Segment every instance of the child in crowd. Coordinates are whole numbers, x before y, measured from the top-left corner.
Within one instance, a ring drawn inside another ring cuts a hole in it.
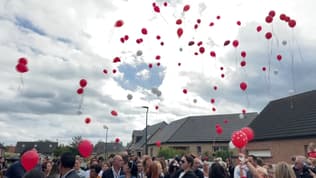
[[[312,159],[316,159],[316,146],[314,142],[313,142],[309,143],[309,144],[307,148],[307,154],[308,158],[312,160]]]

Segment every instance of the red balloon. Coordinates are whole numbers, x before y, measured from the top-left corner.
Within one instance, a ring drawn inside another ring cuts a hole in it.
[[[23,167],[26,171],[29,171],[36,167],[37,163],[38,165],[39,160],[39,156],[36,150],[34,149],[32,150],[30,150],[24,153],[21,158],[21,163]]]
[[[247,66],[246,65],[246,61],[241,61],[240,63],[241,67]]]
[[[200,41],[196,44],[199,46],[200,46],[204,43],[201,41]]]
[[[154,6],[154,10],[156,13],[160,13],[160,9],[159,6]]]
[[[291,20],[289,16],[286,16],[284,20],[285,22],[289,22]]]
[[[160,45],[163,46],[164,44],[164,42],[161,42]]]
[[[238,40],[234,40],[233,43],[232,43],[235,48],[237,48],[239,44],[239,41]]]
[[[158,68],[160,66],[160,62],[158,62],[157,64]]]
[[[212,26],[210,27],[214,26],[214,22],[210,22],[209,26]]]
[[[18,59],[18,63],[20,64],[27,65],[28,62],[26,58],[22,57]]]
[[[156,38],[158,40],[162,39],[161,38],[161,36],[157,35]]]
[[[239,27],[241,24],[241,23],[242,22],[238,21],[236,22]]]
[[[177,34],[179,38],[183,35],[183,29],[182,28],[178,28],[177,30]]]
[[[276,11],[272,10],[269,12],[269,16],[274,17],[276,13],[274,12]]]
[[[216,128],[220,127],[220,124],[216,124],[215,127]]]
[[[288,23],[289,27],[294,28],[296,25],[296,21],[292,19],[291,21],[290,19]]]
[[[216,52],[215,51],[211,51],[210,54],[211,57],[216,57]]]
[[[266,67],[262,67],[262,71],[266,71]]]
[[[282,55],[278,54],[277,56],[277,60],[280,61],[282,60]]]
[[[185,12],[189,10],[190,9],[190,5],[185,5],[183,8],[184,13]]]
[[[150,69],[153,68],[153,64],[151,63],[149,64],[148,65],[148,66]]]
[[[228,122],[227,118],[226,120],[225,118],[224,123],[227,124]]]
[[[213,98],[209,101],[213,104],[215,103],[215,99]]]
[[[86,87],[87,85],[87,81],[85,79],[81,79],[79,83],[82,88]]]
[[[230,42],[231,41],[227,40],[224,42],[224,46],[226,46],[230,44]]]
[[[116,138],[115,141],[115,143],[119,143],[120,142],[120,138]]]
[[[194,27],[194,29],[197,29],[198,28],[198,24],[195,24]]]
[[[256,30],[258,31],[256,32],[260,32],[262,29],[262,27],[261,26],[257,26]]]
[[[204,47],[200,47],[199,50],[199,51],[202,55],[205,51],[205,48]]]
[[[248,142],[248,140],[247,136],[244,132],[240,131],[237,131],[233,132],[231,139],[232,142],[234,146],[238,148],[243,148]]]
[[[225,74],[221,74],[221,78],[224,78],[225,76]]]
[[[159,148],[161,146],[161,142],[159,141],[160,140],[156,141],[156,146]]]
[[[213,89],[216,90],[219,88],[216,86],[214,86]]]
[[[201,23],[201,19],[197,19],[197,23],[200,24]]]
[[[249,127],[245,127],[240,130],[245,133],[247,137],[248,141],[249,141],[253,140],[254,136],[254,134],[253,130]]]
[[[81,156],[85,158],[90,156],[93,150],[93,144],[88,140],[81,140],[78,146],[78,150]]]
[[[107,69],[104,69],[103,72],[105,74],[109,73],[108,72]]]
[[[85,120],[85,123],[88,124],[92,121],[91,120],[88,116]]]
[[[242,113],[245,114],[246,114],[246,109],[242,109]]]
[[[119,57],[115,57],[113,60],[113,63],[121,62],[120,58]]]
[[[16,70],[21,73],[23,73],[28,72],[28,68],[27,65],[21,64],[23,63],[20,63],[16,65]]]
[[[273,19],[273,17],[269,15],[269,16],[266,17],[265,21],[268,23],[272,23]]]
[[[159,108],[158,104],[157,106],[156,104],[155,109],[158,110]]]
[[[112,117],[113,116],[118,116],[118,115],[117,111],[113,110],[111,112]]]
[[[246,56],[246,52],[244,51],[241,52],[241,57],[245,58]]]
[[[216,133],[219,135],[221,135],[223,132],[222,126],[221,128],[220,126],[216,128]]]
[[[220,70],[224,70],[224,67],[220,67]]]
[[[142,27],[141,32],[143,35],[147,35],[148,33],[147,29],[145,28],[143,28]]]
[[[191,46],[195,44],[195,42],[193,41],[189,41],[188,44],[188,46]]]
[[[122,27],[124,24],[123,20],[118,20],[116,21],[114,26],[120,28],[118,27]]]
[[[181,25],[182,24],[182,20],[181,19],[177,19],[176,22],[177,25]]]
[[[284,14],[280,14],[280,20],[285,20],[287,16]]]
[[[115,69],[113,69],[112,72],[114,74],[118,71]]]
[[[214,108],[213,106],[212,111],[215,112],[216,110],[215,106]]]
[[[127,41],[129,38],[128,34],[127,36],[126,34],[124,37],[124,41],[125,39]]]
[[[181,62],[178,62],[178,66],[180,67],[181,66]]]
[[[219,15],[215,18],[218,20],[221,18]]]
[[[240,85],[241,90],[245,91],[247,88],[247,83],[245,82],[241,82]]]
[[[169,3],[165,2],[163,4],[166,8],[168,4]]]
[[[268,39],[268,40],[272,38],[272,33],[271,32],[267,32],[265,35],[266,39]]]
[[[183,93],[186,94],[187,94],[188,90],[187,92],[187,89],[183,89]]]
[[[120,38],[121,43],[124,43],[125,41],[126,40],[122,37],[123,38]]]
[[[156,55],[155,59],[158,60],[162,59],[161,58],[161,56],[160,55]]]
[[[80,95],[84,93],[84,89],[83,88],[79,88],[78,90],[77,88],[77,94],[79,94]]]

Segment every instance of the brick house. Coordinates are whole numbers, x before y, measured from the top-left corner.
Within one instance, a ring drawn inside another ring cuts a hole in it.
[[[236,114],[212,115],[196,116],[192,116],[188,117],[178,120],[172,122],[163,128],[149,139],[148,144],[148,152],[150,156],[157,156],[159,149],[156,145],[157,140],[161,142],[161,147],[169,147],[188,152],[198,155],[200,155],[206,152],[212,152],[220,150],[228,150],[228,144],[230,141],[232,132],[241,128],[249,125],[257,115],[257,113],[249,113],[245,114],[244,118],[240,120],[240,113]],[[216,132],[215,124],[220,124],[223,129],[223,133],[219,136]]]
[[[272,101],[268,104],[250,125],[250,126],[254,131],[255,135],[255,139],[247,145],[248,154],[256,155],[262,157],[266,162],[275,163],[279,161],[284,161],[291,162],[291,157],[295,155],[306,155],[307,145],[311,142],[316,142],[316,92],[315,90],[287,97]]]
[[[140,156],[141,156],[145,154],[145,142],[146,144],[145,135],[145,130],[146,128],[142,129],[144,130],[134,130],[132,134],[132,138],[131,145],[130,143],[127,147],[128,152],[135,155]],[[161,122],[147,127],[147,143],[149,143],[149,140],[156,134],[161,131],[164,127],[168,125],[166,122]]]

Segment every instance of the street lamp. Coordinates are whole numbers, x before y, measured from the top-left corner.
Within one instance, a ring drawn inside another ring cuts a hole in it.
[[[147,106],[143,106],[141,107],[146,109],[146,120],[145,135],[145,154],[148,155],[148,151],[147,138],[147,133],[148,123],[147,125],[148,119],[148,113],[149,107]]]
[[[108,131],[108,127],[105,125],[103,125],[103,128],[106,129],[106,133],[105,140],[104,152],[105,160],[107,159],[107,143]]]

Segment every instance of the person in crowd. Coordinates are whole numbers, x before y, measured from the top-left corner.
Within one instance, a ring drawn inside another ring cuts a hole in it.
[[[181,168],[181,172],[179,172],[178,176],[176,175],[177,178],[197,178],[197,177],[194,173],[192,169],[192,168],[194,161],[193,157],[190,155],[185,155],[181,158],[180,162]]]
[[[142,161],[143,159],[143,164],[145,175],[148,176],[149,167],[152,163],[153,160],[152,160],[150,156],[146,155],[144,155]]]
[[[165,178],[171,178],[175,177],[175,175],[180,168],[180,166],[177,160],[176,159],[172,159],[174,160],[170,161],[168,168],[168,172],[165,176]]]
[[[103,178],[120,178],[120,177],[125,175],[123,171],[122,172],[122,167],[124,162],[123,161],[122,156],[118,155],[115,155],[113,158],[112,163],[112,167],[109,169],[103,172],[102,177]]]
[[[148,173],[146,174],[148,174],[147,178],[163,178],[161,174],[162,172],[162,167],[159,161],[153,161],[149,167]]]
[[[194,157],[194,162],[192,168],[195,174],[198,178],[204,178],[204,176],[203,172],[199,169],[201,166],[201,161],[197,156],[195,159]]]
[[[216,162],[214,163],[213,163],[209,169],[209,173],[208,178],[228,178],[229,176],[226,170],[225,169],[220,163]]]
[[[238,161],[239,161],[238,165],[235,166],[234,173],[234,178],[247,178],[247,175],[249,175],[249,169],[246,163],[249,162],[246,159],[244,154],[243,153],[239,153],[238,157]]]
[[[43,171],[42,171],[38,169],[32,169],[32,170],[24,174],[23,178],[44,178],[46,177]]]
[[[285,162],[280,162],[276,164],[275,169],[275,178],[296,178],[296,176],[293,170],[290,165],[289,165]]]
[[[110,168],[111,168],[111,164],[108,162],[106,160],[103,164],[101,172],[102,171],[103,172]]]
[[[231,158],[227,158],[226,160],[227,168],[229,175],[230,178],[234,178],[234,167],[235,169],[233,162]]]
[[[90,166],[90,174],[89,178],[101,178],[101,176],[99,174],[102,169],[98,164],[94,164]]]
[[[296,156],[296,158],[293,168],[295,174],[297,178],[312,178],[312,175],[311,177],[309,170],[308,172],[309,167],[306,164],[306,157],[304,156]]]
[[[94,158],[91,158],[87,166],[88,168],[85,172],[85,177],[88,178],[90,177],[90,166],[94,165],[98,165],[99,163],[96,157],[92,157]]]
[[[75,164],[75,155],[69,152],[66,152],[62,154],[60,160],[60,164],[59,168],[60,170],[61,178],[80,178],[77,174],[75,170],[73,169]]]
[[[47,178],[48,174],[49,176],[52,170],[53,162],[49,160],[48,160],[42,164],[42,170]]]
[[[74,168],[76,173],[77,173],[80,178],[85,178],[86,176],[86,175],[85,171],[81,169],[81,158],[80,157],[76,157],[75,164]]]
[[[5,158],[0,156],[0,178],[2,178],[4,174],[7,169],[7,167],[6,163]]]
[[[168,173],[168,170],[165,159],[161,158],[159,158],[158,157],[157,162],[158,160],[161,166],[161,177],[165,177]]]
[[[53,162],[55,161],[51,162],[53,163],[52,168],[50,172],[47,176],[46,178],[59,178],[60,176],[59,170],[59,166],[60,162],[58,161]]]
[[[145,177],[144,168],[141,160],[139,158],[136,163],[137,165],[137,171],[138,175],[137,173],[137,178],[144,178]]]
[[[204,161],[203,164],[202,168],[203,170],[203,174],[205,178],[207,178],[208,177],[210,164],[208,161]]]
[[[308,159],[312,159],[310,160],[315,159],[316,159],[316,146],[314,142],[310,142],[307,148],[307,153]]]
[[[17,161],[10,166],[6,172],[6,175],[4,175],[8,178],[22,178],[26,171],[25,170],[22,165],[21,160],[22,155],[26,152],[30,150],[31,150],[31,148],[28,148],[24,149],[20,155],[20,160]]]

